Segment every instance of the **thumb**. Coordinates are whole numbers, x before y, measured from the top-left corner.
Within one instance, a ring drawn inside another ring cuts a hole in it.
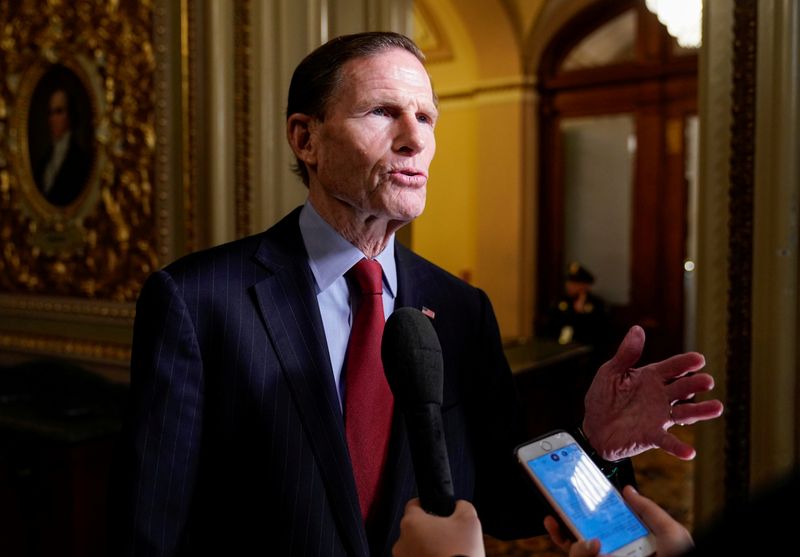
[[[652,500],[638,493],[634,487],[629,485],[623,489],[623,496],[629,504],[653,532],[657,536],[664,534],[675,522],[673,518],[662,508]]]
[[[627,370],[635,365],[641,356],[644,347],[645,339],[645,334],[643,329],[639,325],[634,325],[627,333],[613,358],[605,364],[616,371],[621,370]]]
[[[575,542],[571,547],[569,553],[569,557],[594,557],[598,555],[600,550],[600,543],[598,539],[591,539]]]

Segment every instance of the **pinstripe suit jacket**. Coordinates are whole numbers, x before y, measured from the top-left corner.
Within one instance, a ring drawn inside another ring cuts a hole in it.
[[[182,258],[148,278],[138,300],[133,345],[130,409],[119,448],[113,536],[119,553],[131,555],[302,555],[345,556],[389,555],[406,501],[416,494],[414,477],[403,419],[394,417],[389,459],[389,479],[374,538],[368,539],[363,525],[312,276],[298,226],[299,208],[266,232]],[[474,501],[486,531],[502,538],[535,534],[542,510],[516,469],[511,451],[522,433],[510,370],[503,354],[496,320],[486,295],[397,244],[398,289],[396,306],[428,307],[435,311],[434,325],[442,345],[445,368],[443,419],[456,496]]]

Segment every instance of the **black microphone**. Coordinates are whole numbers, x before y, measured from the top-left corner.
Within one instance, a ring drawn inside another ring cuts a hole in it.
[[[436,333],[429,319],[417,309],[406,307],[394,311],[386,321],[382,342],[381,354],[384,371],[393,394],[396,407],[403,412],[406,425],[421,506],[425,511],[440,516],[452,515],[455,506],[454,491],[445,441],[441,411],[443,395],[443,363],[441,347]]]

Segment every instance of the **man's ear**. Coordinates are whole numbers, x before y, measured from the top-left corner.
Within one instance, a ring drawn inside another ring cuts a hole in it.
[[[302,161],[308,166],[316,164],[316,143],[313,136],[313,131],[316,121],[313,117],[300,113],[296,113],[289,116],[287,120],[287,139],[296,157]]]

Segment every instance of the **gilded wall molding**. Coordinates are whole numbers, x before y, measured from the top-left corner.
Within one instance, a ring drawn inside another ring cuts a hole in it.
[[[0,352],[127,364],[130,355],[129,340],[137,295],[146,277],[172,257],[175,215],[171,207],[173,163],[169,155],[169,135],[175,111],[171,102],[170,19],[179,10],[166,1],[135,2],[0,0],[0,291]]]
[[[144,277],[158,264],[158,226],[153,169],[155,141],[153,80],[155,76],[152,9],[117,7],[114,3],[3,2],[3,18],[14,25],[3,25],[0,41],[0,96],[4,107],[0,119],[0,184],[0,239],[4,244],[0,259],[0,291],[19,295],[51,295],[119,301],[134,301]],[[61,168],[47,178],[58,138],[68,141]],[[57,122],[56,109],[67,113]]]
[[[4,294],[0,294],[0,308],[8,312],[22,312],[30,314],[50,314],[54,313],[61,314],[66,318],[79,317],[95,317],[117,319],[127,322],[132,323],[135,313],[133,305],[126,303],[109,302],[101,301],[96,302],[54,297],[23,297]]]
[[[727,504],[734,504],[746,501],[749,496],[750,478],[750,403],[752,336],[752,312],[753,234],[755,163],[756,79],[757,22],[758,4],[756,0],[736,0],[733,13],[734,21],[732,112],[735,116],[731,128],[731,148],[729,197],[730,217],[729,221],[728,312],[726,373],[727,383],[727,398],[725,491]]]
[[[168,186],[171,182],[171,163],[169,155],[169,146],[167,130],[170,126],[170,112],[168,106],[170,76],[169,71],[170,65],[167,61],[168,37],[168,28],[166,23],[169,19],[165,2],[160,2],[155,5],[153,34],[155,49],[156,72],[155,87],[155,93],[157,101],[155,108],[156,146],[158,154],[155,160],[155,178],[157,202],[158,240],[158,259],[161,264],[171,259],[174,253],[174,248],[171,237],[174,229],[170,212],[170,205],[167,201],[169,190]],[[133,312],[131,307],[131,318]]]
[[[198,2],[191,0],[181,0],[180,19],[180,84],[181,106],[181,204],[183,216],[183,250],[188,253],[197,250],[202,242],[198,228],[197,214],[198,210],[198,161],[203,157],[197,150],[200,143],[198,139],[198,108],[200,84],[200,75],[198,71],[198,62],[200,58],[200,41],[198,23]]]
[[[77,339],[67,339],[55,336],[9,333],[0,331],[0,349],[9,349],[46,356],[63,357],[99,363],[109,363],[113,364],[120,361],[129,361],[131,353],[130,345],[126,343],[119,343],[83,340]]]
[[[236,0],[234,8],[234,35],[236,39],[234,45],[235,66],[234,73],[234,90],[235,148],[234,152],[235,164],[235,224],[235,234],[237,238],[249,235],[253,232],[251,218],[253,206],[252,185],[253,141],[251,105],[252,104],[253,80],[252,6],[250,0]]]

